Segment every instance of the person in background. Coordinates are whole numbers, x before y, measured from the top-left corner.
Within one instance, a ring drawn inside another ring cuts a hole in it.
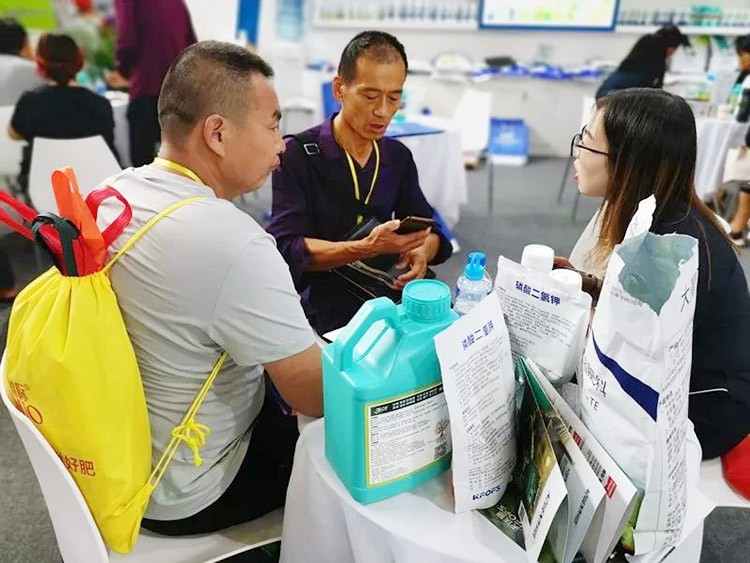
[[[111,105],[106,99],[77,84],[74,78],[83,66],[83,55],[75,41],[69,35],[48,33],[41,36],[37,46],[36,62],[39,74],[48,82],[24,94],[17,103],[7,131],[11,137],[29,143],[24,148],[20,174],[18,179],[19,187],[27,189],[31,157],[35,137],[58,139],[73,139],[101,135],[117,158],[118,154],[114,144],[114,120]]]
[[[750,183],[746,181],[741,183],[740,182],[737,203],[737,209],[734,215],[729,222],[730,228],[729,236],[733,243],[739,247],[744,247],[746,243],[745,234],[747,227],[748,221],[750,221]],[[746,139],[746,144],[750,142],[750,139]],[[748,134],[750,138],[750,131]]]
[[[750,216],[750,178],[744,178],[742,179],[733,179],[730,183],[739,183],[739,190],[737,202],[737,209],[730,221],[730,238],[735,245],[742,247],[746,245],[745,233]],[[740,86],[750,74],[750,35],[744,35],[736,38],[735,43],[735,48],[737,53],[739,72],[735,84]],[[745,138],[745,151],[750,147],[750,126],[748,129]]]
[[[43,80],[37,73],[33,52],[26,31],[18,21],[12,18],[0,18],[0,106],[15,105],[23,93],[43,84]]]
[[[595,96],[598,100],[610,91],[638,87],[661,88],[666,70],[666,62],[680,46],[691,47],[689,39],[676,26],[665,26],[653,33],[641,37],[615,71],[606,78],[597,91]]]
[[[18,21],[12,18],[0,18],[0,106],[14,106],[23,93],[43,83],[42,79],[37,75],[36,66],[33,61],[34,55],[26,31]],[[5,302],[12,301],[19,293],[15,286],[15,278],[9,257],[4,251],[0,250],[0,301]]]
[[[735,47],[738,59],[739,72],[735,84],[741,85],[746,77],[750,74],[750,35],[744,35],[736,37],[735,41]]]
[[[272,219],[267,229],[276,239],[280,252],[286,259],[311,324],[319,334],[344,326],[354,315],[363,302],[347,291],[347,282],[329,270],[361,259],[383,254],[398,254],[408,271],[397,279],[399,289],[411,280],[424,277],[429,264],[441,263],[452,255],[452,244],[436,229],[401,235],[396,232],[402,219],[408,216],[433,218],[433,210],[420,189],[416,166],[410,151],[399,141],[384,136],[387,127],[399,107],[408,64],[403,45],[392,35],[378,31],[365,31],[354,37],[344,49],[332,87],[335,98],[341,103],[341,111],[317,126],[299,135],[306,145],[290,139],[280,169],[273,173]],[[346,234],[361,222],[359,203],[367,205],[381,223],[363,240],[345,241]]]
[[[194,44],[178,55],[166,74],[158,101],[162,140],[157,160],[140,168],[128,168],[108,181],[132,205],[133,217],[125,231],[109,248],[110,258],[148,221],[175,203],[197,197],[158,223],[113,266],[110,277],[139,366],[150,418],[153,450],[158,458],[223,351],[229,354],[198,413],[198,422],[211,430],[200,452],[204,463],[196,467],[191,449],[181,446],[152,495],[142,526],[165,535],[203,534],[248,521],[284,505],[298,431],[296,417],[284,415],[269,390],[272,382],[285,402],[304,415],[322,416],[321,352],[302,309],[288,269],[273,240],[251,217],[234,206],[231,199],[259,188],[278,164],[285,147],[279,130],[280,106],[272,83],[273,71],[263,59],[236,45],[209,41]],[[99,212],[99,227],[107,226],[121,213],[121,205],[105,201]]]
[[[117,32],[116,52],[117,62],[117,73],[109,76],[108,81],[118,85],[122,84],[122,77],[128,81],[130,98],[127,113],[129,128],[130,156],[132,165],[138,167],[153,161],[160,138],[160,129],[157,111],[157,101],[163,78],[175,57],[188,46],[197,41],[188,10],[183,0],[115,0],[115,12]]]
[[[734,249],[712,213],[698,197],[693,183],[697,149],[695,121],[691,108],[681,97],[653,89],[631,89],[612,94],[597,101],[597,110],[583,133],[573,137],[572,152],[579,190],[586,196],[602,198],[602,205],[594,227],[588,231],[588,241],[580,240],[569,260],[576,269],[599,273],[604,272],[614,247],[621,242],[640,201],[653,194],[657,204],[651,231],[657,234],[680,233],[697,238],[699,250],[698,286],[694,321],[689,413],[706,459],[722,456],[750,440],[750,324],[750,296],[745,276]]]

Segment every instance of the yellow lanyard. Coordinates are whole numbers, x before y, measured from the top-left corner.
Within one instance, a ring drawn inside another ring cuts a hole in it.
[[[153,162],[162,166],[170,170],[184,175],[198,183],[204,186],[204,183],[197,174],[188,168],[172,161],[159,157],[155,157]]]
[[[380,154],[377,142],[373,140],[372,142],[376,158],[375,168],[370,188],[365,198],[364,203],[366,205],[368,204],[376,183],[378,175],[380,163]],[[344,151],[348,162],[353,181],[355,198],[360,202],[360,192],[358,178],[352,157],[350,155],[347,151]],[[363,219],[362,215],[357,215],[357,224],[361,223]]]

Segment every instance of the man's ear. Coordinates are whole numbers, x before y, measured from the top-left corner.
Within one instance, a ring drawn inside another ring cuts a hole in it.
[[[332,90],[335,100],[341,103],[343,100],[343,90],[345,87],[344,81],[338,75],[333,78],[332,84]]]
[[[227,120],[222,116],[218,114],[213,114],[204,119],[203,130],[203,137],[204,141],[210,150],[221,157],[225,157],[227,153],[226,148],[226,143],[229,124]]]

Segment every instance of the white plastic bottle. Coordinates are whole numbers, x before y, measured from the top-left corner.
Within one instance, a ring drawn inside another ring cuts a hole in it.
[[[549,274],[550,278],[554,279],[563,284],[567,292],[571,295],[578,295],[582,290],[582,275],[576,271],[565,269],[557,269],[551,271]]]
[[[481,252],[472,252],[467,256],[467,260],[463,275],[458,277],[454,310],[457,314],[462,315],[467,313],[492,290],[492,283],[489,277],[485,275],[485,267],[481,264],[486,263],[486,256]]]
[[[521,259],[521,265],[542,273],[548,274],[552,271],[554,259],[554,250],[549,246],[537,244],[529,244],[524,247]]]

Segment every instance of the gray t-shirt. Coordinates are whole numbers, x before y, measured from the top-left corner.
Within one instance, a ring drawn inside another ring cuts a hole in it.
[[[190,448],[182,444],[159,486],[154,490],[146,517],[159,520],[174,520],[191,516],[216,501],[233,480],[246,453],[253,422],[262,407],[265,389],[262,364],[289,357],[310,347],[316,339],[304,315],[286,263],[276,249],[274,240],[251,218],[228,201],[216,198],[212,189],[149,164],[137,169],[127,169],[107,181],[128,200],[134,212],[131,223],[110,249],[110,258],[147,221],[175,202],[199,195],[206,199],[187,204],[159,222],[120,259],[111,271],[111,278],[140,367],[150,419],[155,464],[169,440],[171,430],[182,418],[224,349],[230,356],[198,412],[197,420],[212,430],[201,452],[204,464],[195,468]],[[123,207],[111,199],[99,211],[99,227],[109,225]]]
[[[23,93],[45,83],[36,71],[36,66],[33,62],[18,56],[4,54],[0,54],[0,106],[9,105],[15,105]],[[4,130],[1,134],[6,134]]]

